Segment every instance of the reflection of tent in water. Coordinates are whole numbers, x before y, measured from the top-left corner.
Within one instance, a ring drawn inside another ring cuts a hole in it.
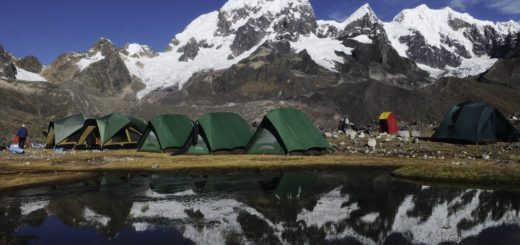
[[[459,142],[472,143],[494,143],[498,141],[516,141],[519,137],[519,133],[503,115],[495,108],[483,102],[465,102],[452,107],[432,137],[435,140]]]
[[[182,151],[186,148],[193,129],[193,123],[191,119],[183,115],[172,114],[170,115],[163,115],[155,117],[149,121],[143,137],[138,145],[138,151],[155,152],[170,151],[177,152]]]
[[[77,114],[59,120],[51,121],[49,124],[47,137],[46,142],[46,147],[49,148],[55,147],[72,148],[75,146],[81,134],[81,129],[83,126],[86,119],[82,114]]]
[[[258,182],[263,189],[267,191],[275,186],[276,186],[273,191],[273,194],[275,198],[281,201],[289,201],[295,199],[300,199],[306,195],[311,194],[309,189],[313,186],[317,178],[317,174],[313,172],[299,172],[294,173],[284,173],[281,177],[274,177],[272,182]],[[278,183],[275,182],[278,181]]]
[[[192,145],[188,151],[189,154],[204,154],[224,152],[227,153],[239,153],[243,152],[246,145],[252,136],[252,132],[247,123],[244,119],[235,113],[223,112],[218,112],[214,113],[208,113],[199,118],[193,128],[192,139]]]
[[[190,190],[197,191],[200,179],[197,179],[187,175],[161,175],[157,177],[153,177],[150,181],[149,186],[152,191],[161,194],[173,194],[183,192]],[[205,184],[206,179],[203,179]]]
[[[291,108],[279,108],[271,111],[264,117],[257,130],[248,144],[247,148],[247,152],[253,154],[283,154],[298,153],[315,154],[326,153],[330,149],[330,145],[323,137],[319,131],[305,113],[299,110]]]
[[[48,206],[49,214],[58,218],[65,224],[74,227],[96,226],[97,230],[109,237],[115,237],[125,226],[133,203],[131,197],[133,190],[129,183],[124,181],[117,177],[113,176],[103,178],[97,183],[82,187],[84,191],[77,192],[78,186],[74,187],[74,195],[61,195],[51,198]],[[72,191],[66,189],[64,191]]]
[[[80,138],[78,141],[78,146],[81,147],[91,148],[96,147],[111,148],[116,147],[129,148],[136,147],[146,127],[145,123],[138,119],[118,113],[113,113],[97,119],[90,119],[85,122]]]

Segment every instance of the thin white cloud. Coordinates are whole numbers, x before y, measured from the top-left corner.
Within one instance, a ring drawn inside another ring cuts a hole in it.
[[[451,7],[455,9],[462,10],[466,10],[467,6],[467,4],[463,1],[465,0],[452,0],[449,5]]]
[[[486,8],[494,9],[506,14],[520,14],[520,0],[495,0],[491,1],[485,0],[450,0],[449,6],[455,9],[461,10],[465,11],[467,8],[472,7],[477,5],[481,5]]]
[[[342,22],[347,19],[350,15],[349,13],[346,13],[346,11],[333,11],[328,14],[328,18],[339,22]]]
[[[520,0],[495,0],[494,2],[487,4],[491,7],[499,10],[504,13],[509,14],[520,14]]]
[[[485,0],[451,0],[450,5],[452,7],[456,9],[462,10],[466,10],[467,8],[478,4],[484,1]]]

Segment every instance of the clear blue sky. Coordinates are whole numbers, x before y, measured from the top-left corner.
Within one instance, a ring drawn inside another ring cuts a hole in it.
[[[35,55],[45,64],[49,64],[59,55],[68,51],[86,51],[99,37],[107,37],[119,46],[129,42],[135,42],[152,46],[155,50],[162,51],[173,36],[180,31],[192,20],[201,14],[218,9],[227,0],[75,0],[13,0],[2,1],[0,13],[0,43],[9,51],[20,57],[31,54]],[[411,8],[423,3],[435,8],[450,6],[460,11],[467,12],[478,18],[496,21],[520,20],[520,0],[363,0],[310,0],[319,19],[344,19],[364,3],[370,3],[377,15],[384,20],[391,20],[402,8]]]

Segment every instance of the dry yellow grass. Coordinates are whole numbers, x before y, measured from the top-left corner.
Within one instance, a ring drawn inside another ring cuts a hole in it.
[[[95,176],[96,175],[92,173],[82,172],[66,172],[44,173],[22,173],[4,174],[0,174],[0,189],[15,188],[34,186],[48,184],[66,183],[88,178]]]
[[[282,156],[260,155],[224,155],[202,156],[174,156],[163,153],[143,153],[130,150],[99,152],[81,151],[56,154],[49,150],[34,150],[25,155],[5,157],[0,162],[0,188],[7,188],[48,183],[59,181],[72,181],[78,179],[91,177],[101,173],[114,172],[216,172],[250,170],[314,169],[336,169],[352,167],[382,167],[395,168],[394,175],[413,179],[453,182],[506,184],[520,184],[520,164],[497,165],[490,161],[480,160],[473,160],[466,164],[460,165],[453,165],[454,159],[423,159],[357,154],[336,154],[321,156]]]

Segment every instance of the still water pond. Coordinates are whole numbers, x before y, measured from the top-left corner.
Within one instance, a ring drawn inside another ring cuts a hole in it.
[[[149,175],[143,174],[106,176],[99,179],[64,186],[35,188],[9,193],[0,194],[0,211],[2,215],[0,223],[0,243],[29,244],[271,244],[493,244],[520,244],[520,192],[503,190],[494,191],[451,187],[424,186],[394,179],[385,171],[364,169],[327,172],[244,173],[238,174],[200,175]]]

